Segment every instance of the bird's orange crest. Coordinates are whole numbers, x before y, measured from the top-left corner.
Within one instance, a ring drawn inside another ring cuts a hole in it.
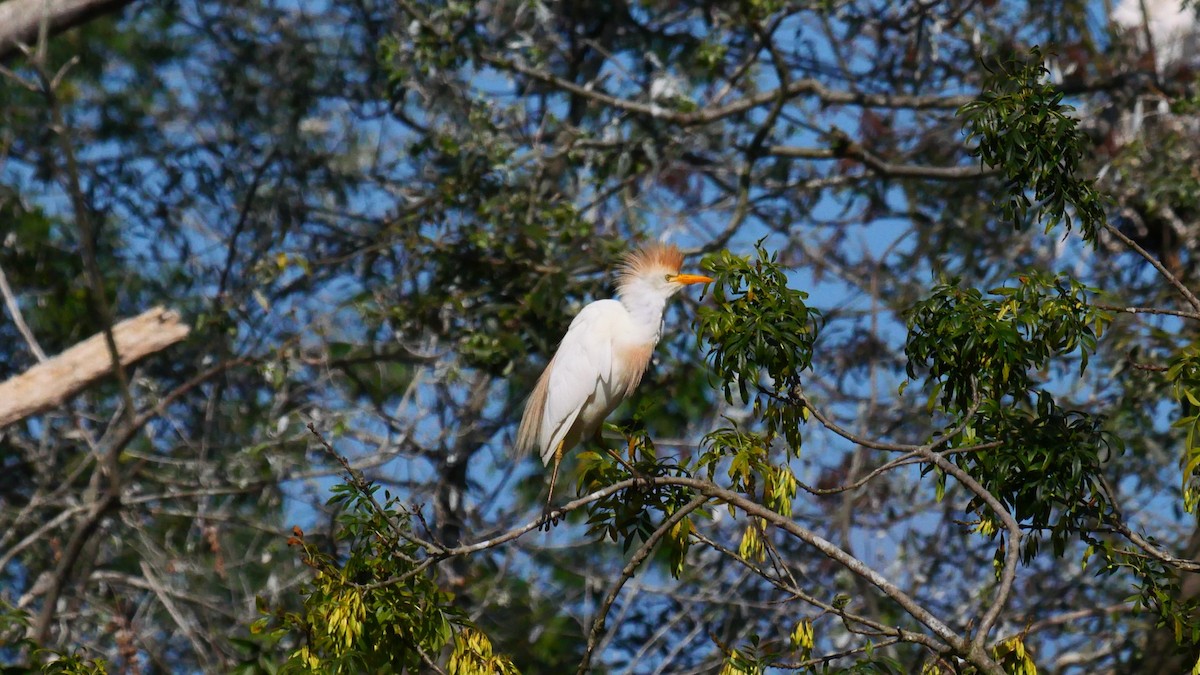
[[[632,277],[636,277],[648,272],[660,272],[666,274],[678,274],[682,266],[683,260],[683,254],[678,247],[673,244],[667,244],[655,242],[646,245],[636,251],[631,252],[625,255],[620,266],[620,277],[624,279]]]

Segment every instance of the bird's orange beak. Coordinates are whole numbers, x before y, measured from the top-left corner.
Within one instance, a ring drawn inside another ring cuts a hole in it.
[[[669,281],[684,285],[688,285],[702,283],[709,283],[715,281],[710,277],[701,275],[687,274],[677,274],[669,277]]]

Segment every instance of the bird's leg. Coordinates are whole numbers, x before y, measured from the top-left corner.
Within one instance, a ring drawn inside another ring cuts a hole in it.
[[[537,529],[542,530],[549,531],[551,527],[557,524],[557,518],[552,518],[552,499],[555,485],[559,469],[563,454],[563,445],[560,441],[555,451],[553,457],[553,464],[552,471],[547,499],[540,524]]]

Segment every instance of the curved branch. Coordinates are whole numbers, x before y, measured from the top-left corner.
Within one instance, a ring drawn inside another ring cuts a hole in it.
[[[770,523],[808,544],[873,585],[899,605],[902,609],[937,636],[957,654],[991,675],[1002,675],[1003,671],[983,650],[982,636],[971,642],[961,636],[895,584],[862,561],[831,542],[784,516],[738,493],[702,479],[666,476],[647,478],[642,477],[626,479],[573,501],[522,526],[495,537],[467,545],[450,548],[426,541],[407,533],[401,536],[423,547],[430,555],[416,568],[398,577],[371,584],[371,588],[397,583],[421,571],[437,561],[495,547],[515,539],[536,528],[546,519],[554,520],[571,511],[627,488],[644,486],[647,482],[654,485],[687,487],[707,498],[716,499]],[[984,493],[985,499],[995,502],[994,498],[958,468],[936,453],[932,445],[919,448],[933,457],[934,464],[949,465],[948,473],[961,474],[960,480]],[[995,604],[986,616],[994,620],[1011,587],[1011,574],[1007,585],[1003,584]],[[338,456],[311,423],[308,428],[334,456]],[[652,541],[657,542],[664,532],[660,527]],[[361,476],[351,472],[351,480],[361,480]],[[1007,512],[996,502],[1003,519]],[[698,502],[689,503],[690,511],[699,506]],[[636,554],[632,563],[640,564],[641,559]],[[1006,526],[1013,517],[1007,516]]]
[[[700,493],[734,506],[751,516],[760,517],[820,551],[823,555],[840,564],[872,584],[895,602],[916,620],[928,628],[948,645],[959,655],[968,660],[985,672],[999,675],[1003,672],[985,652],[981,645],[967,641],[891,581],[857,558],[847,553],[839,547],[791,520],[737,493],[706,481],[690,478],[654,478],[655,484],[679,485],[692,488]]]
[[[642,478],[631,478],[613,484],[571,501],[543,516],[541,515],[525,524],[504,532],[497,536],[483,539],[474,543],[449,548],[409,535],[405,537],[429,552],[430,557],[421,561],[422,569],[434,563],[453,557],[468,555],[499,546],[516,539],[538,528],[547,520],[561,520],[566,514],[625,489],[646,483]],[[411,577],[413,569],[404,574],[377,582],[360,585],[365,591],[396,584]]]
[[[1114,517],[1108,521],[1108,528],[1124,537],[1131,543],[1143,551],[1147,557],[1155,559],[1164,564],[1186,572],[1195,572],[1200,571],[1200,562],[1179,558],[1162,549],[1132,530],[1126,523],[1124,513],[1116,497],[1116,493],[1106,478],[1100,476],[1100,484],[1113,510]]]
[[[948,646],[934,638],[926,635],[883,624],[863,616],[846,611],[844,607],[837,607],[830,603],[823,601],[784,581],[771,576],[763,570],[734,551],[710,539],[699,532],[693,531],[691,536],[702,543],[734,560],[762,578],[780,590],[790,594],[804,602],[820,609],[825,613],[832,614],[840,617],[848,631],[852,633],[878,637],[884,635],[894,636],[902,641],[922,645],[937,653],[946,652]],[[853,627],[849,624],[860,624],[872,630],[871,632]]]
[[[577,675],[581,675],[589,670],[592,656],[604,628],[607,615],[625,583],[629,580],[653,550],[657,544],[667,532],[691,513],[708,501],[708,497],[700,496],[693,499],[663,521],[637,550],[624,567],[620,576],[610,589],[599,609],[589,631],[585,652],[577,671]]]
[[[878,467],[854,482],[830,488],[816,488],[801,482],[797,483],[800,488],[815,496],[827,496],[839,494],[859,488],[882,474],[900,467],[920,463],[926,461],[918,452],[911,452],[888,462]],[[944,456],[992,449],[1002,446],[999,440],[966,447],[945,450],[938,453]]]
[[[858,161],[873,173],[886,178],[911,178],[944,181],[965,181],[974,180],[998,174],[998,169],[972,166],[928,166],[892,163],[867,150],[858,143],[854,142],[843,136],[835,147],[817,148],[776,145],[767,149],[767,153],[773,156],[791,159],[829,160],[846,158]]]
[[[655,485],[687,487],[708,498],[715,499],[740,509],[748,515],[761,518],[815,548],[824,555],[867,581],[894,601],[911,616],[927,628],[958,655],[972,663],[983,672],[993,675],[1003,675],[1003,671],[987,654],[982,645],[969,641],[957,633],[909,595],[877,571],[831,542],[784,516],[738,493],[705,480],[686,477],[651,477],[626,479],[573,501],[551,513],[550,518],[560,518],[566,513],[627,488],[644,485],[648,482]],[[468,545],[447,549],[428,542],[432,556],[440,559],[467,554],[494,547],[515,539],[538,527],[544,518],[540,517],[533,521],[499,536]],[[389,579],[374,585],[395,584],[400,579]]]
[[[1019,524],[1009,510],[990,492],[968,473],[934,450],[962,431],[978,407],[978,401],[954,429],[925,445],[913,446],[884,443],[860,437],[842,428],[815,408],[802,393],[793,392],[793,398],[813,414],[826,428],[847,440],[866,447],[894,451],[909,451],[916,454],[951,476],[986,503],[1002,522],[1009,535],[1006,542],[1003,568],[999,587],[991,605],[983,616],[971,645],[971,650],[982,652],[987,635],[995,624],[1011,593],[1015,578],[1022,534]]]
[[[1128,247],[1146,260],[1171,284],[1196,311],[1200,313],[1200,299],[1191,291],[1155,257],[1112,224],[1105,221],[1104,227],[1107,231],[1120,240]]]
[[[970,643],[896,585],[862,561],[825,539],[786,517],[733,491],[704,480],[686,477],[651,477],[626,479],[579,498],[551,512],[550,518],[561,518],[567,513],[628,488],[642,486],[648,482],[654,485],[687,487],[708,498],[715,499],[740,509],[748,515],[762,518],[815,548],[827,557],[868,581],[894,601],[917,621],[928,628],[952,650],[987,673],[1002,675],[1001,671],[980,646]],[[424,569],[435,562],[452,557],[466,555],[495,547],[516,539],[537,528],[545,518],[540,516],[526,524],[499,535],[469,545],[447,548],[414,537],[413,541],[426,548],[431,555],[419,565]],[[403,575],[363,586],[366,590],[402,582],[415,572],[411,570]],[[899,629],[888,629],[893,635]]]

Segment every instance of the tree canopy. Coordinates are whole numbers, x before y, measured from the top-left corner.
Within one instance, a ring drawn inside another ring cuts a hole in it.
[[[0,662],[18,672],[629,672],[1094,673],[1189,672],[1200,665],[1200,347],[1196,346],[1200,139],[1196,9],[1172,0],[1109,3],[956,1],[333,0],[322,3],[120,2],[3,3],[21,18],[17,35],[1,35],[0,106],[0,383],[95,335],[115,351],[114,325],[161,305],[191,327],[185,340],[110,373],[67,401],[0,429]],[[656,239],[685,248],[688,267],[716,278],[704,296],[676,299],[646,377],[605,428],[605,443],[626,453],[637,475],[590,443],[570,454],[555,502],[565,521],[546,535],[536,532],[547,473],[509,455],[525,397],[578,309],[613,292],[613,269],[625,251]]]

